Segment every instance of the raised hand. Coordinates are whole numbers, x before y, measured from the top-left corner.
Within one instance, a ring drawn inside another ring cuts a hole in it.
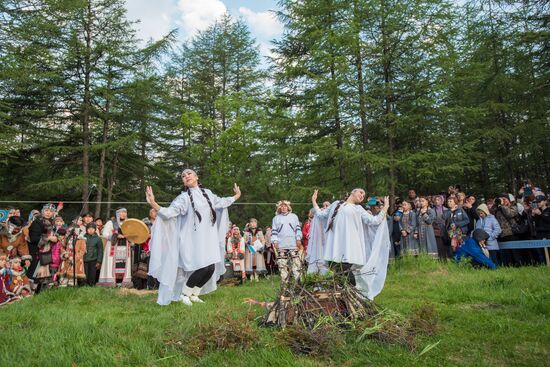
[[[383,206],[382,210],[387,213],[389,209],[390,203],[389,196],[384,196],[384,206]]]
[[[314,192],[311,198],[313,206],[316,208],[318,208],[317,202],[318,194],[318,190],[314,190]]]
[[[154,209],[157,211],[161,210],[160,209],[160,206],[156,203],[155,198],[152,187],[151,186],[147,186],[146,189],[146,200],[149,205]]]
[[[239,199],[241,195],[241,191],[239,186],[235,183],[234,184],[233,190],[235,194],[234,196],[235,200],[237,200]]]
[[[155,199],[152,187],[151,186],[147,186],[146,189],[146,200],[151,206],[155,201]]]

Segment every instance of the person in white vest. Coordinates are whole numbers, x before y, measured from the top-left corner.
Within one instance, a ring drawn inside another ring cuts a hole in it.
[[[214,194],[209,190],[202,187],[196,172],[190,169],[185,169],[182,173],[182,180],[185,187],[183,192],[173,201],[169,207],[161,207],[156,203],[152,188],[148,186],[146,190],[146,201],[159,213],[152,227],[150,246],[151,256],[149,266],[149,274],[160,282],[157,304],[166,305],[174,301],[180,301],[189,306],[194,302],[204,302],[197,296],[214,291],[217,287],[216,282],[220,276],[224,274],[225,236],[229,221],[226,208],[241,196],[240,188],[235,184],[233,188],[234,196],[221,198]]]
[[[294,281],[299,281],[301,272],[302,262],[302,255],[303,247],[301,242],[302,238],[302,232],[299,220],[296,214],[292,213],[292,209],[289,201],[285,200],[281,200],[276,205],[276,215],[273,219],[272,224],[271,240],[277,252],[277,263],[281,278],[281,284],[284,289],[290,284],[291,274]]]

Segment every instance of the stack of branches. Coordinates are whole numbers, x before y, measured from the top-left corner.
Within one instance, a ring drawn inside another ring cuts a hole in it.
[[[366,298],[349,282],[346,274],[342,272],[334,273],[330,272],[326,275],[310,274],[303,276],[301,281],[282,288],[274,303],[268,310],[267,314],[261,322],[261,326],[274,326],[285,327],[289,325],[301,325],[310,330],[314,329],[321,319],[329,318],[333,323],[341,326],[348,325],[350,321],[363,320],[374,316],[379,313],[375,305]]]

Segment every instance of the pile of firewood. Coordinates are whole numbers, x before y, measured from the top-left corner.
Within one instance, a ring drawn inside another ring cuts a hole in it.
[[[316,274],[304,276],[302,281],[294,283],[288,287],[283,288],[263,319],[261,323],[264,326],[283,326],[300,324],[307,328],[312,329],[321,322],[329,320],[334,323],[344,325],[351,321],[363,320],[378,314],[375,305],[362,295],[354,286],[349,283],[343,274],[330,274],[323,276]]]

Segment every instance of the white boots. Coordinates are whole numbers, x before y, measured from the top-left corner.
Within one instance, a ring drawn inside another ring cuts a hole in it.
[[[189,297],[192,302],[200,303],[204,303],[205,302],[198,297],[202,288],[196,287],[195,286],[192,290],[192,293],[190,297]]]
[[[183,290],[182,294],[180,297],[180,301],[186,305],[191,306],[193,302],[200,303],[205,303],[197,296],[199,295],[202,288],[196,287],[190,288],[186,286],[185,286]]]

